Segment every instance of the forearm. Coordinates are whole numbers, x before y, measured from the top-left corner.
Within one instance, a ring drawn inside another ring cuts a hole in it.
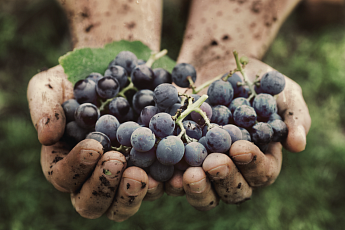
[[[199,70],[210,69],[217,70],[222,73],[230,70],[229,61],[232,57],[232,52],[235,48],[241,55],[246,55],[253,58],[261,59],[276,35],[281,25],[300,0],[264,0],[260,1],[236,0],[227,1],[217,0],[208,1],[194,0],[191,5],[190,15],[184,37],[184,42],[181,49],[178,62],[186,62],[191,63]]]
[[[105,44],[114,41],[118,41],[123,39],[133,41],[138,39],[155,51],[159,51],[161,30],[162,4],[161,0],[144,1],[130,0],[117,0],[119,1],[105,0],[100,1],[94,0],[85,1],[69,0],[59,0],[67,15],[69,22],[74,48],[89,47],[101,47]]]

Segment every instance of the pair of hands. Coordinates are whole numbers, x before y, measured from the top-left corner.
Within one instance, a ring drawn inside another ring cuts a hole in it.
[[[137,167],[126,168],[126,159],[121,153],[115,151],[103,152],[101,144],[94,140],[83,140],[71,150],[60,139],[63,135],[66,121],[61,104],[68,99],[73,98],[73,86],[68,80],[61,66],[57,66],[36,75],[30,81],[27,94],[32,121],[38,133],[38,138],[42,145],[41,154],[41,163],[43,172],[48,181],[59,191],[70,193],[72,203],[78,213],[85,218],[97,218],[105,214],[112,220],[119,222],[127,219],[137,212],[143,200],[155,200],[162,196],[165,191],[168,195],[175,196],[186,195],[187,201],[198,210],[209,210],[217,206],[220,200],[229,204],[236,204],[251,198],[253,188],[272,184],[280,173],[282,161],[282,143],[271,143],[266,153],[261,152],[253,143],[246,141],[237,141],[231,147],[229,155],[215,153],[208,155],[201,167],[190,167],[184,172],[176,170],[172,179],[164,183],[156,181],[143,170]],[[299,152],[304,150],[306,143],[306,135],[310,127],[311,121],[307,106],[304,101],[300,86],[290,79],[286,77],[286,87],[277,100],[279,112],[285,119],[289,132],[283,147],[292,152]],[[245,70],[249,76],[255,76],[259,70],[267,72],[273,68],[255,59],[251,59]],[[208,75],[199,75],[198,85],[208,80]]]

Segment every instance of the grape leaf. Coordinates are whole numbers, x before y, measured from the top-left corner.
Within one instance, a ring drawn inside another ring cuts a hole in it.
[[[119,52],[124,51],[130,51],[134,53],[139,59],[147,60],[150,56],[152,51],[145,45],[139,41],[130,41],[122,40],[120,41],[114,42],[106,44],[104,48],[84,48],[76,49],[60,57],[59,60],[60,65],[64,68],[64,71],[68,78],[73,84],[89,75],[90,73],[95,72],[101,73],[103,75],[109,64],[116,56]],[[166,55],[158,60],[153,64],[152,68],[156,68],[160,67],[165,69],[170,72],[171,72],[176,63]]]

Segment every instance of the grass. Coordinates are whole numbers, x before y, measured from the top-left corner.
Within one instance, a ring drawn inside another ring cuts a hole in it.
[[[166,195],[155,202],[144,202],[138,213],[130,219],[122,223],[114,223],[104,217],[94,220],[88,220],[81,217],[74,210],[69,199],[69,195],[58,192],[44,178],[40,165],[40,149],[35,130],[31,123],[26,97],[26,88],[29,80],[40,68],[56,66],[58,57],[70,50],[70,43],[64,16],[54,1],[35,0],[9,11],[0,11],[0,188],[0,230],[79,229],[105,229],[110,230],[135,229],[251,229],[255,230],[268,229],[304,230],[309,229],[338,229],[345,224],[345,193],[345,140],[344,132],[345,118],[344,112],[345,92],[345,31],[342,26],[330,26],[313,33],[305,32],[298,27],[298,17],[294,14],[283,27],[264,59],[267,63],[293,79],[300,84],[312,118],[312,124],[307,140],[307,149],[299,154],[284,152],[282,171],[277,181],[271,186],[255,190],[251,200],[239,206],[221,204],[216,208],[208,212],[200,212],[193,209],[186,201],[185,197],[174,198]],[[163,39],[164,48],[176,49],[176,45],[164,34]],[[175,28],[181,34],[183,17]],[[178,52],[173,52],[171,57],[176,58]]]

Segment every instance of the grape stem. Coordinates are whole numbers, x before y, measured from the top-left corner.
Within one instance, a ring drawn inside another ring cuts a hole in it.
[[[166,55],[168,51],[166,50],[168,49],[165,49],[159,52],[153,53],[152,53],[148,60],[147,61],[145,65],[151,68],[154,62],[160,58]]]
[[[190,113],[194,111],[198,113],[202,116],[205,121],[206,125],[208,125],[209,128],[211,124],[205,112],[200,109],[200,107],[208,97],[207,95],[202,95],[197,101],[193,103],[193,97],[188,97],[188,105],[186,110],[179,115],[175,122],[180,128],[182,130],[178,136],[180,138],[184,137],[188,143],[198,141],[188,136],[182,122],[184,118],[188,116]]]
[[[238,53],[235,49],[233,52],[234,57],[236,62],[237,68],[236,70],[240,72],[242,75],[244,80],[245,86],[246,84],[249,88],[251,92],[250,97],[249,95],[248,101],[249,101],[254,97],[257,95],[254,88],[254,83],[251,82],[244,71],[238,56]]]
[[[138,89],[134,86],[133,82],[132,82],[130,77],[128,77],[128,79],[130,83],[129,85],[124,88],[114,97],[101,102],[101,106],[99,108],[100,111],[103,111],[104,110],[106,105],[110,103],[114,98],[119,97],[119,96],[124,98],[127,99],[125,95],[125,94],[127,91],[132,89],[133,90],[138,91]]]
[[[132,147],[129,147],[121,145],[118,147],[114,147],[112,146],[111,148],[116,151],[123,153],[128,153],[131,148]]]
[[[221,79],[223,75],[222,73],[221,75],[219,75],[212,79],[208,81],[207,81],[198,87],[194,88],[193,89],[193,94],[197,94],[205,88],[207,87],[215,81]]]

